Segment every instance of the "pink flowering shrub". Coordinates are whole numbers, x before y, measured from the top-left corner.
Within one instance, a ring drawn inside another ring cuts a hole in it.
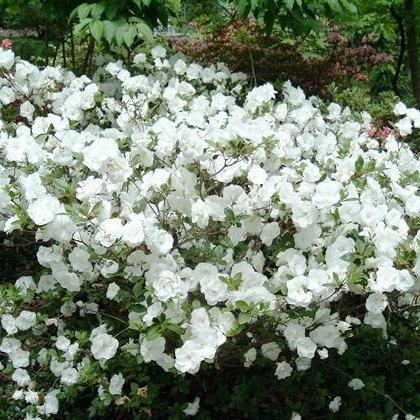
[[[1,41],[1,47],[4,49],[11,49],[13,45],[12,40],[11,40],[7,38],[6,38]]]
[[[333,82],[341,87],[345,87],[355,82],[369,80],[369,67],[393,61],[391,56],[377,52],[373,46],[374,34],[368,34],[362,38],[361,45],[354,47],[351,37],[341,35],[339,26],[332,27],[327,44],[327,50],[320,56],[307,57],[299,47],[299,40],[293,45],[282,43],[282,34],[266,36],[261,27],[253,20],[238,20],[224,26],[208,31],[205,23],[201,26],[194,24],[200,33],[195,37],[190,35],[173,39],[172,43],[175,50],[184,53],[193,60],[206,64],[210,64],[220,61],[226,63],[232,70],[245,72],[251,79],[256,78],[258,83],[279,80],[290,80],[295,84],[302,87],[310,94],[328,95],[326,86]]]

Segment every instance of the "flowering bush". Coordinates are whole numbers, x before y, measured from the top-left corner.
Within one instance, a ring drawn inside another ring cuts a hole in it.
[[[214,28],[206,21],[197,27],[198,31],[197,36],[182,36],[173,39],[172,43],[175,50],[184,53],[195,61],[206,64],[214,63],[222,59],[232,70],[244,72],[256,79],[259,83],[290,80],[303,88],[308,93],[330,97],[327,86],[332,83],[336,84],[342,89],[358,83],[369,81],[369,71],[374,66],[379,68],[383,65],[392,61],[392,56],[378,52],[373,45],[375,38],[373,34],[367,34],[358,41],[340,33],[341,28],[337,26],[326,28],[323,50],[321,55],[313,48],[314,40],[308,43],[296,37],[289,38],[283,33],[279,33],[268,36],[257,22],[250,20],[239,20],[226,24],[220,24]]]
[[[245,369],[261,356],[272,363],[272,374],[281,379],[310,368],[313,358],[325,359],[347,349],[346,339],[360,323],[386,330],[385,310],[410,306],[418,296],[420,268],[420,199],[418,195],[420,163],[406,145],[398,143],[391,132],[382,145],[370,135],[370,116],[363,112],[361,124],[335,103],[325,108],[317,98],[306,98],[302,90],[286,83],[283,90],[284,102],[276,102],[274,88],[267,84],[246,92],[244,74],[232,73],[223,65],[204,67],[187,63],[178,56],[167,58],[163,47],[155,47],[149,56],[138,53],[130,70],[120,62],[110,62],[97,70],[92,80],[52,66],[42,70],[15,57],[11,50],[0,50],[1,85],[0,160],[0,199],[1,229],[8,234],[32,235],[39,245],[37,253],[39,272],[0,286],[2,377],[9,381],[7,394],[29,418],[57,414],[60,399],[95,386],[99,405],[128,404],[130,391],[140,397],[142,392],[126,379],[138,367],[151,363],[176,374],[195,374],[208,363],[220,367],[239,352]],[[394,110],[401,118],[396,127],[403,137],[420,126],[420,112],[399,102]],[[200,402],[194,399],[185,409],[185,414],[195,414]],[[337,398],[332,407],[338,410],[340,402]]]

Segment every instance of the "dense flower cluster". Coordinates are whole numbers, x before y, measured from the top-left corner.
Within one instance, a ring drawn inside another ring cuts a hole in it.
[[[120,61],[105,63],[91,79],[51,66],[42,70],[15,57],[11,50],[0,50],[0,113],[17,109],[18,121],[0,120],[0,228],[9,235],[32,232],[39,246],[37,258],[42,269],[32,277],[20,277],[13,286],[0,287],[0,351],[4,356],[0,369],[15,387],[9,397],[23,402],[28,419],[57,413],[61,389],[88,382],[98,388],[99,399],[122,403],[126,387],[124,357],[137,364],[154,362],[167,371],[195,374],[203,364],[217,362],[224,345],[241,336],[249,343],[241,352],[245,368],[261,355],[273,363],[273,374],[280,379],[309,368],[313,358],[327,359],[330,351],[345,352],[346,339],[361,322],[386,331],[385,310],[396,304],[409,305],[419,292],[420,260],[420,198],[418,194],[420,163],[406,145],[398,143],[391,132],[382,146],[370,134],[370,116],[365,112],[358,122],[336,103],[326,107],[316,98],[306,98],[302,90],[285,83],[282,102],[275,101],[275,90],[269,83],[246,92],[244,74],[232,73],[223,65],[205,67],[186,63],[180,56],[167,57],[163,47],[154,47],[150,56],[138,53],[130,70]],[[396,127],[403,136],[420,127],[420,111],[397,104],[396,113],[402,117]],[[187,414],[198,410],[199,398],[185,408]],[[334,410],[339,410],[340,400],[334,401]],[[358,380],[350,385],[360,389]]]

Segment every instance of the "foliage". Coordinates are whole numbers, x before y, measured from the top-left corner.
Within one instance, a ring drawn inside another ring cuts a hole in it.
[[[328,97],[327,85],[334,83],[340,91],[354,85],[369,84],[374,68],[377,72],[392,61],[392,57],[386,54],[379,53],[373,45],[374,36],[365,34],[357,40],[343,34],[339,27],[329,27],[318,46],[314,37],[303,39],[292,35],[286,36],[284,32],[276,32],[269,36],[265,35],[258,23],[248,20],[219,25],[215,28],[209,28],[206,20],[197,28],[198,34],[174,38],[172,42],[175,50],[183,53],[194,60],[206,65],[220,61],[225,62],[232,70],[245,72],[257,84],[276,81],[281,85],[285,80],[290,80],[311,94],[318,94]]]
[[[393,333],[388,324],[392,313],[417,311],[420,267],[420,197],[420,162],[405,144],[398,142],[420,127],[420,111],[397,102],[393,112],[400,118],[381,144],[371,133],[371,117],[364,111],[357,122],[349,110],[305,96],[302,90],[285,82],[280,103],[272,85],[266,84],[246,91],[244,74],[230,72],[223,64],[204,67],[167,54],[164,48],[156,46],[148,54],[136,54],[132,68],[113,60],[97,70],[91,79],[54,66],[42,69],[16,58],[11,50],[0,50],[1,81],[0,162],[0,220],[3,233],[36,239],[38,264],[33,274],[0,285],[1,344],[5,413],[30,419],[51,414],[70,415],[79,396],[93,418],[116,414],[144,416],[150,411],[196,414],[204,386],[197,380],[234,364],[239,369],[232,379],[232,401],[223,398],[223,384],[214,383],[209,403],[203,403],[203,419],[215,401],[226,401],[225,410],[263,414],[261,388],[254,386],[255,373],[238,375],[255,364],[278,379],[273,396],[288,398],[289,376],[297,383],[285,407],[306,412],[296,393],[305,371],[313,371],[310,384],[324,383],[319,366],[330,366],[352,345],[352,336],[369,334],[367,326],[378,329],[383,337]],[[340,410],[339,395],[321,392],[313,397],[321,415]],[[380,406],[389,414],[396,406],[401,412],[418,410],[416,398],[408,400],[406,409],[385,397]],[[386,386],[376,374],[372,384],[367,376],[366,391],[381,395]],[[176,383],[171,395],[189,395],[169,407],[163,394]],[[366,357],[379,354],[383,342],[376,337]],[[348,365],[350,378],[357,371],[353,361]],[[246,398],[254,388],[259,398]],[[344,414],[353,408],[342,401]],[[415,382],[404,383],[409,392]],[[373,416],[379,407],[372,405]]]
[[[177,418],[184,417],[185,402],[194,400],[197,395],[200,399],[200,410],[196,418],[203,419],[218,417],[231,418],[256,418],[269,419],[275,417],[281,419],[290,418],[292,412],[300,413],[304,419],[319,416],[334,419],[337,415],[329,412],[328,405],[334,396],[341,395],[343,403],[339,413],[341,418],[356,419],[361,417],[373,420],[380,418],[391,418],[400,411],[387,396],[410,413],[419,413],[420,402],[417,390],[420,385],[418,338],[413,332],[418,331],[418,321],[414,315],[409,317],[400,315],[390,317],[389,338],[385,341],[379,331],[366,327],[357,330],[350,341],[349,349],[341,356],[331,355],[329,362],[317,361],[311,370],[279,382],[272,372],[269,360],[261,359],[254,365],[244,370],[241,366],[221,366],[218,370],[211,366],[193,376],[180,376],[165,372],[157,367],[150,365],[127,367],[126,377],[135,385],[125,393],[131,398],[123,404],[105,406],[97,400],[96,390],[88,387],[74,387],[62,401],[60,410],[62,418],[85,419],[89,411],[89,418],[100,418],[104,416],[125,417],[140,419],[150,416],[154,417]],[[16,401],[0,408],[2,414],[14,418],[20,404]],[[360,378],[366,386],[360,390],[352,390],[347,383],[353,378]],[[8,382],[2,382],[0,386],[3,395],[8,392]]]
[[[271,33],[276,22],[283,28],[289,28],[298,33],[303,33],[321,29],[319,17],[332,17],[352,15],[356,14],[357,8],[352,0],[310,0],[306,1],[298,0],[236,0],[239,14],[247,18],[250,12],[264,23],[267,32]]]
[[[153,37],[152,28],[161,25],[167,25],[169,16],[173,15],[179,10],[180,4],[180,0],[126,0],[122,1],[108,0],[101,0],[100,2],[88,3],[83,3],[74,10],[71,17],[77,17],[79,22],[74,29],[77,34],[89,34],[97,41],[106,41],[109,45],[125,46],[130,49],[136,41],[143,40],[151,41]]]

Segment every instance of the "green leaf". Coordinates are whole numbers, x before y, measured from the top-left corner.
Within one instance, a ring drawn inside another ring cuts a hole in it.
[[[357,9],[356,5],[352,2],[347,0],[340,0],[341,6],[346,10],[351,13],[355,14],[357,13]]]
[[[238,321],[239,325],[243,325],[249,323],[249,322],[251,318],[251,314],[247,313],[240,313],[238,317]]]
[[[105,10],[105,16],[108,18],[106,19],[112,20],[116,17],[118,9],[118,3],[114,2],[107,4]]]
[[[81,33],[87,26],[92,20],[91,18],[86,18],[84,19],[73,27],[74,34],[76,35],[80,35]]]
[[[285,0],[284,2],[287,9],[291,10],[293,8],[294,4],[294,0]]]
[[[360,155],[356,161],[355,164],[355,168],[357,173],[360,173],[363,169],[364,165],[364,161],[362,156]]]
[[[176,333],[180,335],[184,333],[185,331],[186,330],[179,325],[173,324],[167,324],[166,327],[167,329]]]
[[[126,25],[126,28],[123,34],[123,38],[124,42],[127,46],[129,48],[131,47],[134,41],[137,34],[137,31],[134,25]]]
[[[246,16],[249,14],[250,10],[250,5],[248,0],[240,0],[238,6],[238,11],[241,16]]]
[[[264,18],[265,32],[269,35],[272,31],[274,25],[275,17],[275,13],[271,12],[272,11],[268,11],[264,14]]]
[[[118,46],[120,46],[123,44],[124,40],[124,34],[126,26],[126,25],[121,23],[121,21],[118,21],[120,22],[114,24],[115,32],[115,39],[117,43]]]
[[[91,11],[92,6],[91,4],[83,3],[74,10],[77,11],[78,18],[81,20],[85,18],[89,15],[90,9]]]
[[[144,22],[140,22],[136,24],[136,26],[139,36],[146,40],[146,41],[150,43],[153,42],[153,33],[150,27]]]
[[[235,302],[235,306],[240,310],[243,312],[246,312],[250,310],[248,303],[244,302],[246,301],[239,300]]]
[[[102,3],[96,3],[92,5],[90,13],[93,19],[100,19],[102,14],[103,13],[105,9],[105,5],[101,2]]]
[[[160,326],[158,325],[153,325],[146,333],[146,338],[150,341],[151,341],[159,337],[160,337]]]
[[[142,294],[144,290],[142,282],[138,282],[133,286],[132,291],[135,296],[136,297],[140,297]]]
[[[328,5],[332,12],[339,14],[343,14],[343,10],[341,4],[340,5],[339,0],[327,0],[326,4]]]
[[[103,24],[103,35],[106,40],[109,44],[111,44],[113,39],[114,39],[115,33],[115,26],[113,22],[109,21],[104,21]]]
[[[89,29],[91,34],[95,40],[99,42],[101,40],[104,28],[103,24],[102,22],[98,20],[93,20],[89,25]]]

